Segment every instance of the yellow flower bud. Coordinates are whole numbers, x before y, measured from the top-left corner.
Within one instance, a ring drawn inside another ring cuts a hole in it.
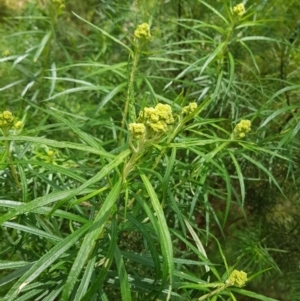
[[[3,114],[3,119],[4,119],[9,123],[13,121],[14,119],[14,118],[13,114],[9,111],[4,111]]]
[[[150,31],[150,27],[148,23],[144,23],[139,25],[138,25],[137,29],[134,32],[134,37],[139,40],[149,40],[151,37]]]
[[[192,102],[190,103],[189,104],[189,105],[184,107],[182,112],[185,114],[190,114],[194,112],[197,108],[197,104],[196,102]]]
[[[233,134],[235,138],[244,138],[246,134],[247,133],[251,131],[251,121],[249,120],[241,120],[235,127],[233,133]]]
[[[166,132],[167,128],[167,124],[165,122],[161,121],[160,121],[156,123],[151,123],[150,125],[151,129],[155,132]]]
[[[2,111],[4,112],[0,113],[0,126],[2,129],[9,130],[11,128],[12,128],[15,117],[13,115],[10,111]]]
[[[226,281],[227,284],[232,285],[239,287],[241,287],[245,285],[248,279],[247,278],[247,273],[246,273],[242,271],[234,270],[230,275],[228,279]]]
[[[144,124],[142,123],[130,123],[129,126],[129,130],[132,136],[135,138],[139,139],[144,137],[146,133],[146,129]]]
[[[174,122],[174,119],[172,114],[172,110],[169,104],[163,104],[159,103],[155,108],[156,111],[158,116],[159,116],[159,119],[164,121],[168,124],[170,124]]]
[[[239,16],[240,17],[242,17],[245,13],[245,8],[243,3],[240,3],[233,7],[233,12]]]
[[[7,49],[3,52],[4,56],[9,56],[10,55],[10,51]]]
[[[53,150],[49,150],[47,153],[47,154],[49,157],[53,157],[54,153],[54,151]]]
[[[20,130],[23,124],[22,121],[18,121],[14,124],[14,128],[18,130],[19,128]]]

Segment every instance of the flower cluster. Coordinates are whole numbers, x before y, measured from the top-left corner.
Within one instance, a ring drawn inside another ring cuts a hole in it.
[[[251,121],[249,120],[241,120],[236,126],[234,129],[233,133],[235,138],[244,138],[246,134],[247,133],[251,131]]]
[[[169,125],[174,124],[174,118],[172,114],[172,110],[169,105],[165,104],[158,103],[155,107],[145,107],[139,114],[137,119],[137,123],[129,123],[129,130],[132,136],[137,139],[143,138],[150,137],[157,134],[164,133],[167,131]]]
[[[16,119],[10,111],[2,111],[4,112],[0,113],[0,128],[5,132],[11,129],[11,128],[20,129],[22,126],[22,122],[20,121],[16,121]]]
[[[234,270],[230,275],[228,279],[226,281],[227,284],[232,285],[239,287],[241,287],[245,285],[248,279],[247,278],[247,273],[246,273],[243,271]]]
[[[143,138],[144,138],[146,134],[146,128],[144,124],[142,123],[130,123],[129,126],[129,130],[133,138],[134,137],[138,139]]]
[[[233,12],[240,17],[242,17],[245,13],[245,8],[243,3],[240,3],[233,7]]]
[[[65,6],[64,0],[52,0],[53,4],[56,6],[58,6],[56,7],[60,10],[62,10],[66,7]]]
[[[184,114],[189,115],[193,113],[197,108],[197,104],[196,102],[192,102],[190,103],[189,104],[189,105],[184,107],[182,111]]]
[[[139,40],[151,40],[150,27],[148,23],[144,23],[139,25],[138,25],[137,29],[134,32],[134,37]]]
[[[155,132],[166,132],[167,130],[168,125],[172,124],[174,122],[174,118],[172,114],[172,110],[170,106],[166,104],[164,104],[158,103],[155,108],[151,107],[145,107],[140,113],[138,119],[138,121],[142,123],[149,129]]]

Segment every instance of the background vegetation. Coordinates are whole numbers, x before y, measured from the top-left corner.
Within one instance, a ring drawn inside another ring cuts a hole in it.
[[[246,11],[240,15],[232,9],[240,2],[209,0],[140,0],[134,1],[78,0],[0,1],[1,67],[0,110],[2,123],[0,135],[0,296],[5,300],[235,300],[300,300],[299,199],[299,128],[300,4],[298,0],[243,1]],[[174,121],[167,125],[166,133],[153,133],[145,140],[136,138],[128,131],[130,123],[142,121],[134,118],[146,107],[155,107],[158,103],[171,105]],[[251,120],[251,131],[240,137],[236,127],[241,120]],[[138,37],[134,35],[137,25],[149,23],[151,36]],[[238,280],[232,280],[234,270],[247,272],[247,285],[240,288]],[[9,111],[14,115],[10,126],[3,125],[3,113]],[[195,111],[181,111],[195,101],[198,105]]]

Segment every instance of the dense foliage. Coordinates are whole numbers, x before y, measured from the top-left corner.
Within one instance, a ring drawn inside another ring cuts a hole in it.
[[[299,120],[300,4],[298,0],[245,1],[241,3],[227,0],[138,0],[134,1],[120,0],[52,0],[8,1],[0,0],[1,68],[0,129],[0,296],[7,301],[44,300],[96,300],[183,300],[280,300],[295,301],[300,299],[299,188],[300,181]]]

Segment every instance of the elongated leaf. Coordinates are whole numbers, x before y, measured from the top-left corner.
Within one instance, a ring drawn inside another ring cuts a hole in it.
[[[40,197],[28,203],[20,205],[13,210],[7,213],[0,216],[0,224],[2,224],[6,221],[18,215],[22,214],[26,212],[29,212],[39,207],[58,201],[67,197],[73,192],[77,190],[75,189],[71,190],[69,190],[61,192],[62,191],[52,193],[42,197]]]
[[[108,250],[106,254],[106,259],[96,279],[93,279],[93,280],[92,284],[87,292],[80,301],[88,301],[92,300],[92,298],[96,293],[102,286],[108,271],[113,261],[114,255],[114,251],[117,241],[117,233],[116,216],[114,215],[111,220],[111,224],[110,227],[111,231],[110,242]]]
[[[50,31],[46,33],[41,42],[34,57],[34,62],[36,62],[45,48],[46,46],[47,48],[47,44],[51,38],[52,34],[52,31]]]
[[[59,243],[43,256],[20,278],[10,290],[5,297],[7,301],[14,301],[16,297],[22,290],[26,286],[39,276],[41,273],[45,272],[48,267],[63,254],[76,243],[85,232],[91,227],[91,223],[88,223],[77,230]]]
[[[62,240],[62,238],[56,236],[50,233],[48,233],[39,229],[23,225],[15,223],[10,222],[7,222],[3,223],[3,226],[18,230],[25,232],[30,233],[39,237],[43,237],[50,240],[54,242],[58,242]]]
[[[88,288],[94,269],[97,257],[94,253],[94,255],[89,261],[87,265],[83,276],[81,279],[80,284],[77,291],[73,301],[81,301]]]
[[[114,37],[108,33],[104,30],[100,28],[86,20],[81,17],[75,13],[73,12],[74,15],[79,19],[88,24],[92,27],[101,32],[101,33],[109,38],[123,47],[131,54],[132,54],[132,50],[126,45],[119,40]]]
[[[74,124],[68,120],[58,114],[55,114],[55,112],[53,110],[41,108],[30,102],[28,102],[30,105],[52,116],[66,124],[84,141],[92,147],[96,149],[102,149],[103,153],[104,151],[100,146],[98,142],[90,135],[82,131]]]
[[[83,184],[73,192],[71,193],[67,199],[60,201],[62,202],[57,203],[53,210],[53,212],[61,206],[70,199],[80,193],[81,191],[89,186],[98,182],[103,178],[110,172],[120,164],[121,164],[126,157],[131,153],[131,152],[132,151],[127,149],[121,153],[112,161],[108,164],[104,166],[100,172],[90,179]]]
[[[243,289],[231,288],[231,291],[246,296],[259,300],[266,301],[280,301],[276,299],[275,299],[265,296],[252,292],[248,291]]]
[[[86,260],[93,249],[96,241],[99,237],[103,230],[110,216],[113,207],[120,193],[122,179],[119,179],[110,192],[98,213],[88,233],[85,237],[71,269],[67,280],[62,294],[61,301],[66,301],[70,300],[70,296],[76,284],[79,275],[84,265]]]
[[[235,157],[233,153],[229,150],[229,154],[235,166],[236,170],[240,185],[242,200],[242,206],[244,205],[245,197],[245,188],[244,179],[240,166]]]
[[[118,275],[120,283],[120,287],[121,291],[122,301],[130,301],[133,299],[131,298],[130,285],[128,279],[128,275],[126,269],[119,247],[116,245],[114,253],[116,263],[118,272]]]
[[[28,136],[9,136],[7,137],[0,137],[0,141],[18,141],[31,142],[39,144],[43,144],[56,148],[67,148],[80,150],[84,152],[97,154],[104,157],[109,158],[114,158],[115,156],[103,150],[85,145],[71,142],[59,141],[54,140],[45,138]]]
[[[164,213],[154,189],[149,180],[145,174],[140,174],[141,177],[149,196],[154,210],[156,214],[157,220],[157,225],[159,232],[158,234],[159,236],[164,262],[163,261],[164,267],[163,283],[167,280],[167,276],[170,280],[170,282],[168,294],[165,300],[169,300],[171,294],[173,282],[173,273],[174,269],[173,256],[173,246],[168,226],[165,218]]]
[[[53,215],[56,216],[66,219],[76,221],[83,223],[86,223],[90,221],[88,219],[72,213],[70,213],[66,211],[60,210],[56,210]],[[24,204],[25,203],[12,201],[6,200],[0,200],[0,206],[5,207],[12,208],[16,208]],[[30,210],[31,212],[44,215],[48,215],[51,212],[52,208],[48,207],[41,207],[34,209]]]

